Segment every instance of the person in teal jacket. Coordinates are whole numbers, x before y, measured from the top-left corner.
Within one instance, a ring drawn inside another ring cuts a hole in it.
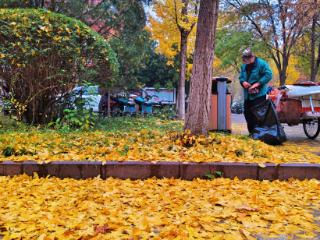
[[[244,90],[244,113],[247,123],[248,130],[250,134],[251,134],[257,123],[257,120],[251,110],[252,107],[266,100],[266,96],[268,89],[268,84],[272,78],[272,72],[267,62],[262,59],[255,56],[249,47],[242,53],[242,59],[244,64],[241,67],[240,75],[239,77],[240,83]]]

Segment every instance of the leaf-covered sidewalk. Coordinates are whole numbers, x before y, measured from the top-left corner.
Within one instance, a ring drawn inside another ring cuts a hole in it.
[[[139,131],[117,132],[96,131],[90,132],[81,132],[61,133],[54,131],[33,131],[23,133],[15,132],[6,132],[0,134],[0,160],[11,160],[15,161],[34,160],[41,162],[59,161],[70,160],[76,161],[87,160],[93,160],[108,161],[112,160],[121,161],[127,160],[158,161],[203,162],[231,162],[264,163],[268,162],[275,163],[320,163],[320,156],[315,155],[303,145],[290,144],[286,144],[282,146],[273,147],[258,141],[254,141],[246,137],[238,135],[225,135],[212,133],[209,137],[198,137],[183,135],[177,132],[164,132],[143,129]]]
[[[22,175],[14,178],[0,177],[0,232],[4,239],[17,239],[21,237],[25,239],[226,239],[235,240],[285,236],[289,239],[293,236],[297,239],[305,238],[316,239],[320,230],[314,212],[320,208],[320,182],[315,180],[303,181],[294,180],[286,182],[274,181],[275,182],[247,180],[243,181],[226,179],[184,181],[172,179],[157,180],[153,179],[142,181],[107,179],[76,180],[68,179],[61,180],[56,178],[33,178]]]

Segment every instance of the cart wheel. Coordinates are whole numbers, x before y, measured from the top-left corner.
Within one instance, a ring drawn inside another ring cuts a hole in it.
[[[313,119],[309,119],[304,121],[303,124],[303,128],[306,136],[310,139],[316,139],[320,132],[320,118],[315,118]]]

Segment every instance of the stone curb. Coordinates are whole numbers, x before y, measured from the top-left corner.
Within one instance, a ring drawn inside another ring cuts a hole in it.
[[[219,162],[203,163],[181,162],[158,162],[126,161],[122,162],[112,161],[106,162],[105,164],[99,161],[57,161],[43,164],[33,161],[16,162],[10,161],[4,161],[0,163],[0,176],[11,176],[23,174],[32,176],[35,172],[41,177],[52,176],[63,178],[85,179],[99,176],[103,179],[110,177],[124,179],[145,179],[153,177],[162,178],[179,178],[187,180],[191,180],[195,178],[213,178],[221,174],[226,178],[231,178],[263,180],[285,180],[292,178],[303,180],[306,179],[316,179],[320,180],[320,164],[277,164],[266,163],[264,168],[255,163],[241,163]]]

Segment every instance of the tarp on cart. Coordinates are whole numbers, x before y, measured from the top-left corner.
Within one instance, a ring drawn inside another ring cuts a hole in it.
[[[289,85],[284,86],[287,88],[287,96],[290,98],[295,98],[302,97],[310,95],[320,95],[320,86],[301,86]]]

